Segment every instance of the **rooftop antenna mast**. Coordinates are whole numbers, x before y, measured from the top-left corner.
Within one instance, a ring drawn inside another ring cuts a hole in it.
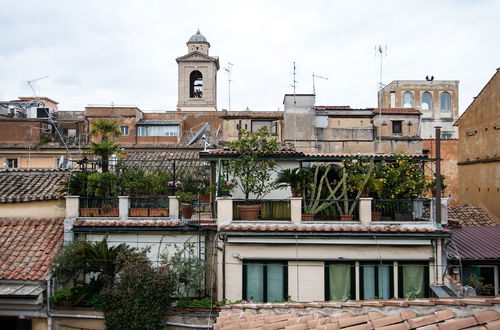
[[[312,75],[313,89],[313,94],[316,95],[315,82],[315,78],[319,78],[321,79],[328,80],[328,78],[326,77],[322,77],[324,76],[316,75],[313,71]]]
[[[296,103],[295,97],[296,93],[296,88],[298,80],[297,82],[296,77],[296,64],[297,63],[293,62],[293,82],[291,86],[293,87],[293,96],[294,106]]]
[[[384,87],[386,87],[385,86],[382,81],[383,73],[383,58],[387,56],[387,45],[384,45],[380,44],[375,46],[375,56],[380,56],[380,75],[378,87],[380,89]]]
[[[230,62],[228,62],[228,66],[223,69],[226,71],[228,75],[228,109],[230,112],[231,108],[231,82],[232,82],[231,78],[232,68],[233,64]]]
[[[71,154],[68,147],[61,134],[58,128],[51,115],[49,114],[48,118],[50,122],[54,128],[57,133],[57,134],[64,146],[66,150],[68,156],[68,160],[71,160]],[[48,75],[43,77],[31,80],[28,80],[27,82],[33,92],[34,95],[37,102],[38,104],[39,102],[39,97],[34,88],[33,87],[32,83],[43,79],[48,78]]]

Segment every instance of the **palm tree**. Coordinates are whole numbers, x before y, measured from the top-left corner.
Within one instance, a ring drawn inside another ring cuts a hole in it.
[[[101,164],[103,172],[109,172],[109,157],[120,150],[119,144],[115,142],[113,138],[121,136],[120,128],[118,122],[105,119],[97,119],[91,123],[91,128],[88,134],[93,137],[100,137],[100,142],[91,142],[90,145],[93,154],[101,157]]]

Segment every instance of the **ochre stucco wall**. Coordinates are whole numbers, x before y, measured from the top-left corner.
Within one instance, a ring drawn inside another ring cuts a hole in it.
[[[0,217],[5,218],[24,218],[43,219],[64,218],[65,214],[64,201],[50,200],[48,201],[17,202],[15,203],[0,203]]]
[[[500,68],[458,121],[459,131],[458,158],[458,165],[460,181],[460,188],[459,195],[461,203],[474,203],[484,206],[496,219],[497,223],[500,223],[500,100]]]

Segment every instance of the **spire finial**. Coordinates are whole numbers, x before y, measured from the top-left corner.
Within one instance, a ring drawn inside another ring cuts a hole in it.
[[[200,31],[200,29],[198,27],[196,34],[201,34]]]

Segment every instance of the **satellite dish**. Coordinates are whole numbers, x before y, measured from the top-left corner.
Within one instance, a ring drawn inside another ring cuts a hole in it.
[[[61,169],[63,168],[64,164],[64,156],[61,156],[58,162],[58,168]]]
[[[207,123],[205,123],[191,138],[187,144],[187,146],[189,146],[198,141],[203,135],[206,131],[210,130],[210,125]]]

